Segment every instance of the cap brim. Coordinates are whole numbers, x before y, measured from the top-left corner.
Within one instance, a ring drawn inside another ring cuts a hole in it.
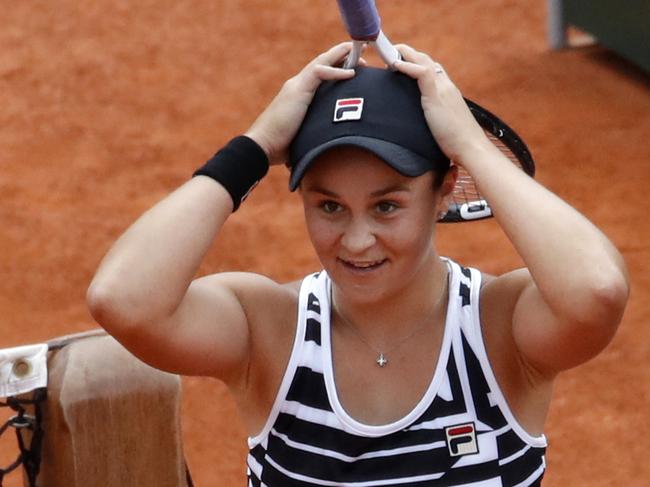
[[[303,156],[291,169],[291,174],[289,182],[290,191],[295,191],[307,170],[316,159],[327,151],[337,147],[359,147],[372,153],[401,174],[410,177],[419,176],[430,170],[434,169],[435,162],[425,158],[414,152],[410,151],[399,145],[384,140],[361,136],[344,136],[327,142],[313,149]]]

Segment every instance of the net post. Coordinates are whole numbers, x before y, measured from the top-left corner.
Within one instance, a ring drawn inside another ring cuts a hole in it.
[[[567,41],[566,24],[564,12],[563,0],[547,0],[548,30],[548,39],[551,48],[555,50],[561,49],[567,47]]]
[[[43,424],[45,432],[42,445],[41,467],[37,487],[86,487],[92,485],[107,487],[188,487],[183,453],[180,420],[181,397],[179,377],[150,367],[133,356],[110,336],[92,336],[68,340],[49,354],[48,399],[43,408]]]

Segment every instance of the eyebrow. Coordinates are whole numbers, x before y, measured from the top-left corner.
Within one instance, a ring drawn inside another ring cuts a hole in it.
[[[390,193],[399,192],[407,192],[411,189],[406,185],[398,183],[386,187],[375,191],[370,194],[371,197],[380,197]],[[336,193],[327,189],[323,188],[319,186],[307,187],[306,190],[308,192],[314,192],[318,193],[334,198],[339,198],[340,196]]]

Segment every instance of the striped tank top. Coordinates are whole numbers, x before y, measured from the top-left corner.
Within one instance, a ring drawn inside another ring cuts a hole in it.
[[[386,425],[369,425],[358,422],[347,414],[337,397],[331,354],[330,329],[331,281],[325,271],[306,277],[301,285],[296,338],[284,378],[266,424],[258,436],[249,438],[249,453],[247,459],[249,487],[314,487],[319,486],[370,487],[389,486],[412,487],[487,487],[540,486],[545,469],[546,438],[529,435],[513,417],[491,369],[482,338],[479,319],[480,272],[449,261],[449,300],[444,334],[437,366],[427,391],[411,412],[399,420]]]

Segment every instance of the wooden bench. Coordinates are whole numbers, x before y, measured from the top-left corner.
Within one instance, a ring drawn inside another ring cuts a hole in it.
[[[183,452],[180,422],[181,396],[180,377],[150,367],[133,356],[116,341],[100,331],[71,336],[49,342],[48,367],[48,397],[43,409],[44,432],[40,475],[37,482],[39,487],[186,487],[188,483]]]

